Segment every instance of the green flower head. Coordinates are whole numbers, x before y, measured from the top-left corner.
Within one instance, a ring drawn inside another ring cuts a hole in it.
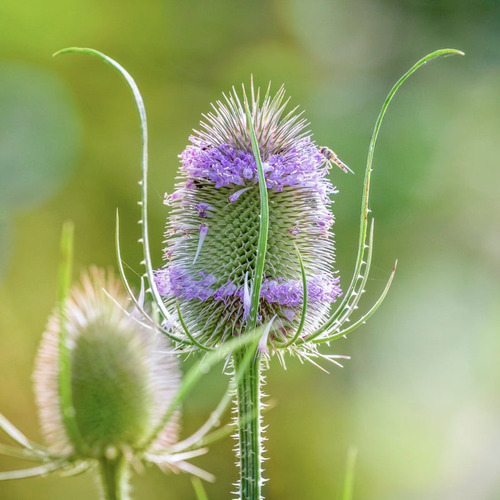
[[[180,373],[176,359],[169,354],[169,345],[165,337],[140,324],[134,316],[126,313],[129,300],[118,281],[110,274],[95,268],[82,276],[81,285],[74,287],[66,303],[65,324],[70,365],[70,384],[76,432],[69,432],[61,409],[59,381],[59,345],[61,322],[57,311],[50,318],[39,349],[34,375],[35,391],[42,429],[51,448],[59,452],[70,452],[79,456],[98,459],[117,452],[132,453],[150,439],[151,430],[156,428],[179,386]],[[167,447],[175,442],[177,435],[177,422],[173,418],[155,438],[155,446]]]

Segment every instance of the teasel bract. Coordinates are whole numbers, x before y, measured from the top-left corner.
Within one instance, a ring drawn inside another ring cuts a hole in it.
[[[275,355],[283,362],[287,352],[313,362],[319,357],[336,362],[337,356],[320,352],[319,346],[344,337],[366,321],[382,303],[394,276],[395,266],[381,295],[369,309],[349,323],[351,316],[357,309],[369,275],[373,246],[373,222],[368,205],[374,150],[381,124],[391,100],[404,81],[424,64],[440,56],[462,53],[453,49],[438,50],[422,58],[399,79],[386,98],[376,122],[369,146],[362,199],[358,248],[353,274],[349,284],[342,293],[335,269],[330,195],[336,193],[327,176],[327,167],[336,156],[329,148],[316,145],[297,109],[286,111],[283,88],[273,96],[269,88],[261,100],[252,84],[249,95],[234,91],[215,104],[181,156],[181,168],[176,191],[165,198],[172,211],[166,230],[165,266],[155,272],[151,261],[148,231],[147,176],[148,166],[146,113],[141,95],[132,77],[115,61],[95,50],[72,48],[65,52],[83,52],[100,57],[120,72],[132,90],[141,120],[143,146],[141,215],[144,275],[149,285],[148,292],[158,308],[162,330],[175,344],[180,352],[220,350],[230,338],[254,334],[256,328],[261,324],[262,335],[253,360],[237,384],[238,453],[240,470],[237,495],[241,500],[262,498],[262,447],[261,404],[262,362]],[[233,352],[233,369],[239,374],[249,346]],[[118,244],[118,260],[123,280],[131,292],[122,263]]]

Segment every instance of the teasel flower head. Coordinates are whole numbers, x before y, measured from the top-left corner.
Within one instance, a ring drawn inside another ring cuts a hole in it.
[[[57,310],[51,315],[38,352],[34,374],[34,385],[42,430],[51,449],[60,453],[71,453],[83,457],[100,459],[110,454],[124,453],[132,456],[136,450],[141,450],[143,443],[151,440],[151,430],[157,428],[166,409],[176,393],[180,382],[180,372],[176,358],[169,354],[170,346],[165,337],[140,324],[134,314],[127,313],[129,300],[121,284],[111,274],[93,267],[89,273],[82,276],[80,285],[74,287],[66,302],[64,324],[69,357],[70,375],[70,388],[76,433],[69,431],[63,414],[59,386],[61,319]],[[177,417],[173,417],[154,438],[151,446],[165,448],[176,442],[178,431]]]
[[[243,98],[234,90],[214,105],[211,113],[205,115],[200,130],[190,137],[190,143],[180,156],[181,166],[175,192],[165,198],[171,209],[165,236],[165,267],[156,273],[156,285],[168,303],[177,302],[183,323],[197,342],[207,347],[212,347],[243,331],[249,317],[257,264],[261,217],[258,167],[252,148],[250,127],[244,107],[248,99],[243,88]],[[331,196],[338,192],[328,178],[330,162],[307,129],[308,124],[297,109],[286,112],[285,90],[282,86],[273,96],[268,88],[262,100],[251,85],[251,117],[261,157],[269,208],[269,224],[266,255],[261,283],[257,325],[272,322],[265,349],[274,350],[287,343],[300,324],[304,299],[303,270],[306,278],[308,307],[303,328],[303,336],[313,332],[325,319],[331,306],[341,295],[338,275],[334,268],[333,214]]]

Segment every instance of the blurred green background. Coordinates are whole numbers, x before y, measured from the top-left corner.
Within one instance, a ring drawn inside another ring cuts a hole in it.
[[[55,299],[58,245],[62,222],[70,218],[76,225],[76,269],[91,265],[114,266],[114,213],[120,207],[125,261],[138,270],[138,217],[140,138],[137,115],[128,91],[112,69],[89,57],[75,55],[52,59],[50,54],[65,46],[90,46],[113,56],[133,74],[144,95],[150,123],[150,223],[154,262],[160,266],[162,233],[167,211],[162,201],[164,191],[172,191],[179,154],[211,101],[241,82],[285,84],[294,103],[305,109],[317,142],[332,147],[357,175],[344,175],[337,169],[331,175],[340,192],[335,201],[338,268],[346,288],[354,263],[364,163],[374,120],[390,86],[413,62],[432,50],[449,46],[466,51],[466,58],[446,58],[425,67],[400,91],[386,117],[375,158],[372,206],[377,221],[373,271],[362,306],[366,308],[381,290],[396,257],[400,265],[391,292],[376,316],[355,334],[330,346],[331,352],[353,356],[343,369],[328,366],[330,374],[291,361],[286,371],[273,362],[265,389],[277,406],[267,413],[267,499],[335,499],[340,490],[349,445],[358,447],[355,499],[500,499],[500,216],[499,142],[500,138],[500,1],[293,0],[134,1],[58,0],[1,0],[0,11],[0,410],[32,438],[40,440],[30,376],[37,346]],[[94,499],[94,478],[87,474],[74,478],[53,477],[0,483],[0,499]],[[188,478],[149,470],[132,480],[137,499],[194,499]],[[211,499],[229,499],[236,476],[231,438],[212,447],[210,455],[194,462],[216,474],[219,481],[206,487]],[[227,381],[218,373],[209,376],[186,403],[183,417],[185,433],[196,428],[212,410]],[[29,465],[1,458],[0,470]]]

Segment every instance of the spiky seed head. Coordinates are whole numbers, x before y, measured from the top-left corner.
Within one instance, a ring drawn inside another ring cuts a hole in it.
[[[50,318],[38,352],[34,375],[34,385],[42,429],[51,448],[64,453],[72,453],[81,458],[110,458],[110,453],[136,452],[159,424],[180,383],[180,373],[176,360],[168,352],[170,347],[164,337],[141,325],[127,312],[128,300],[119,282],[110,274],[93,268],[89,274],[83,274],[80,285],[74,287],[67,301],[65,323],[70,360],[70,381],[74,416],[81,442],[75,443],[66,429],[61,411],[59,383],[59,346],[60,327],[59,312],[54,312]],[[174,417],[156,437],[153,446],[164,447],[176,441],[178,425]]]
[[[185,324],[199,342],[211,347],[243,331],[249,310],[255,268],[260,222],[260,201],[256,163],[252,152],[249,127],[242,102],[247,96],[240,99],[233,87],[232,93],[216,103],[201,124],[201,130],[190,137],[190,143],[180,156],[181,166],[175,192],[166,198],[171,210],[165,233],[165,267],[157,272],[156,283],[167,304],[172,306],[178,302]],[[303,296],[301,270],[295,247],[299,249],[304,262],[308,286],[308,312],[304,335],[313,330],[325,317],[331,304],[341,294],[338,277],[332,267],[334,261],[333,222],[330,195],[337,192],[327,177],[326,159],[306,129],[308,124],[295,109],[286,113],[285,91],[282,86],[273,97],[268,89],[262,101],[252,86],[249,100],[253,123],[262,159],[269,199],[270,221],[267,252],[258,315],[261,323],[274,319],[269,341],[272,346],[287,339],[299,322]],[[175,328],[177,314],[173,309],[173,324]]]

